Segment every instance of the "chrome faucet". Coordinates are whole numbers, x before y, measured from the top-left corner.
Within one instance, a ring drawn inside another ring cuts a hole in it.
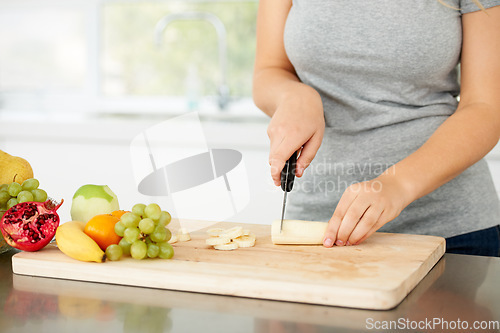
[[[196,20],[207,21],[215,28],[218,38],[219,67],[220,73],[219,83],[217,87],[218,101],[218,105],[221,110],[224,110],[227,106],[229,102],[229,88],[227,84],[227,57],[226,30],[224,24],[219,18],[219,17],[211,13],[205,12],[183,12],[179,13],[174,13],[165,16],[158,21],[155,27],[155,41],[158,46],[162,46],[162,34],[170,23],[181,20],[187,21],[188,20]]]

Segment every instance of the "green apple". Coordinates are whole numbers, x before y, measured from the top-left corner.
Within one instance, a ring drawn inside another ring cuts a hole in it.
[[[89,184],[80,187],[75,193],[73,197],[71,209],[71,220],[84,222],[86,223],[93,217],[100,214],[108,214],[119,209],[118,197],[111,190],[107,185],[95,185]]]

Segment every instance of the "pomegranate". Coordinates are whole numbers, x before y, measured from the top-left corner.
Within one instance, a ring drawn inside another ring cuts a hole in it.
[[[53,238],[60,221],[60,219],[56,211],[62,204],[64,200],[59,203],[48,199],[47,201],[42,203],[38,202],[24,202],[15,205],[8,210],[0,220],[0,229],[6,242],[11,246],[24,251],[35,251],[39,250],[48,244]]]

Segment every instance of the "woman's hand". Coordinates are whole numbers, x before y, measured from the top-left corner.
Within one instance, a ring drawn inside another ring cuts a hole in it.
[[[355,245],[364,241],[385,224],[397,217],[406,206],[413,200],[409,194],[410,192],[407,186],[402,180],[397,177],[395,173],[390,174],[386,171],[384,174],[372,180],[354,184],[348,187],[343,194],[328,225],[324,240],[324,246],[331,247],[335,244],[339,246],[348,245]]]
[[[276,185],[280,185],[280,174],[286,162],[295,151],[302,149],[301,153],[297,161],[296,176],[301,177],[303,173],[314,157],[321,144],[325,127],[323,108],[321,98],[317,91],[300,81],[286,53],[283,36],[287,18],[292,5],[292,0],[275,1],[271,0],[260,0],[257,21],[257,37],[256,58],[254,67],[253,90],[254,103],[264,112],[272,117],[268,129],[268,135],[270,139],[270,155],[269,160],[272,178]]]
[[[279,103],[271,119],[267,132],[270,139],[270,150],[269,161],[271,168],[271,175],[274,182],[278,187],[280,184],[280,174],[286,162],[295,151],[301,150],[296,166],[296,176],[301,177],[305,169],[309,166],[321,144],[323,137],[325,126],[324,116],[322,103],[320,95],[312,88],[302,83],[298,83],[293,85],[285,96]]]

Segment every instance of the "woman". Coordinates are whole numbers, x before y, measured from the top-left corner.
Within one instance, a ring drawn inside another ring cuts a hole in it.
[[[360,244],[376,231],[438,235],[447,238],[447,252],[499,256],[500,206],[486,162],[482,158],[498,143],[500,130],[500,0],[454,0],[390,1],[260,0],[257,25],[257,48],[254,78],[254,101],[259,108],[272,117],[269,126],[271,176],[279,186],[280,171],[294,151],[301,150],[297,163],[296,176],[301,177],[289,198],[287,218],[330,221],[323,241],[325,247]],[[460,62],[460,81],[457,67]]]

